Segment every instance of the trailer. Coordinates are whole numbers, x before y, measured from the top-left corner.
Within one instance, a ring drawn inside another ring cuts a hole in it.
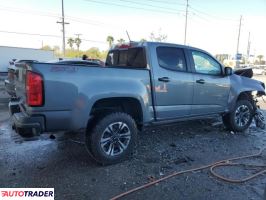
[[[5,76],[7,73],[7,69],[9,65],[9,62],[13,60],[13,59],[20,60],[34,60],[43,61],[43,62],[55,59],[54,51],[50,50],[35,49],[31,48],[14,47],[4,46],[0,46],[0,79],[2,74],[2,76]]]

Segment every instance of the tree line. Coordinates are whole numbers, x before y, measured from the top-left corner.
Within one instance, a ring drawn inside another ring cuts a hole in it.
[[[70,37],[67,41],[67,47],[65,51],[65,57],[74,58],[80,57],[85,54],[90,58],[105,60],[108,50],[102,50],[104,51],[98,50],[100,49],[96,47],[92,47],[86,50],[80,50],[80,47],[82,43],[82,39],[78,37],[74,38]],[[151,32],[149,38],[150,41],[154,41],[163,42],[167,39],[167,35],[161,33],[161,29],[159,29],[159,31],[155,33],[156,32]],[[111,35],[107,36],[106,41],[110,49],[114,44],[114,43],[118,44],[122,44],[126,42],[126,40],[122,38],[118,39],[116,43],[115,41],[114,36]],[[59,46],[54,46],[52,47],[48,45],[44,45],[41,49],[46,50],[53,50],[55,54],[58,58],[63,56]],[[139,41],[143,42],[148,41],[144,38],[143,38]]]

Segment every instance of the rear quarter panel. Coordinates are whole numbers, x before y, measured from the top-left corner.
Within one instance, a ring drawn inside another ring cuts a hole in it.
[[[39,63],[28,66],[28,70],[32,70],[42,75],[44,82],[44,106],[40,107],[28,107],[24,104],[28,114],[42,114],[46,116],[49,131],[54,127],[58,127],[57,123],[63,123],[69,129],[78,129],[86,127],[90,114],[91,109],[95,102],[101,99],[116,97],[131,97],[136,99],[140,102],[143,112],[143,118],[145,122],[153,120],[153,110],[151,98],[151,91],[149,70],[143,69],[134,69],[99,67],[86,67],[55,64]],[[23,100],[25,103],[25,93],[23,96],[23,88],[18,89]],[[20,87],[23,87],[23,78],[20,83]],[[25,69],[22,76],[25,80]]]

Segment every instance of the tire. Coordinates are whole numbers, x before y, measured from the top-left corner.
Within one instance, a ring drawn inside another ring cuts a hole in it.
[[[229,121],[230,117],[229,119],[230,115],[229,117],[230,114],[224,114],[226,115],[222,116],[222,120],[224,125],[226,129],[227,130],[231,130],[231,126]]]
[[[138,129],[134,120],[131,116],[125,113],[119,112],[115,112],[117,113],[112,113],[105,116],[98,120],[91,132],[87,132],[85,144],[88,151],[99,164],[106,165],[114,164],[122,161],[128,158],[132,153],[136,143]]]
[[[31,129],[19,128],[17,128],[16,131],[18,134],[24,138],[30,138],[34,136],[34,134],[33,134]]]
[[[242,132],[247,129],[250,125],[252,121],[254,114],[254,109],[250,101],[248,100],[238,100],[236,104],[234,110],[233,108],[232,112],[227,114],[223,116],[223,122],[226,128],[232,131],[237,132]]]

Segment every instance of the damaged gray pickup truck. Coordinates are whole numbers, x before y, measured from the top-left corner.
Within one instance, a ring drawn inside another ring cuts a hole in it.
[[[118,162],[130,156],[136,141],[138,132],[145,126],[172,123],[178,121],[204,118],[214,116],[221,115],[225,126],[231,131],[243,131],[248,128],[257,110],[256,97],[265,95],[265,88],[264,83],[242,76],[233,73],[232,69],[221,64],[207,52],[196,48],[173,44],[148,42],[116,46],[107,54],[106,66],[90,66],[49,63],[34,63],[26,64],[17,68],[15,85],[17,100],[10,102],[9,106],[13,121],[15,130],[22,135],[29,133],[37,135],[45,132],[68,131],[78,131],[82,130],[86,133],[85,142],[88,151],[97,162],[103,164],[110,164]]]

